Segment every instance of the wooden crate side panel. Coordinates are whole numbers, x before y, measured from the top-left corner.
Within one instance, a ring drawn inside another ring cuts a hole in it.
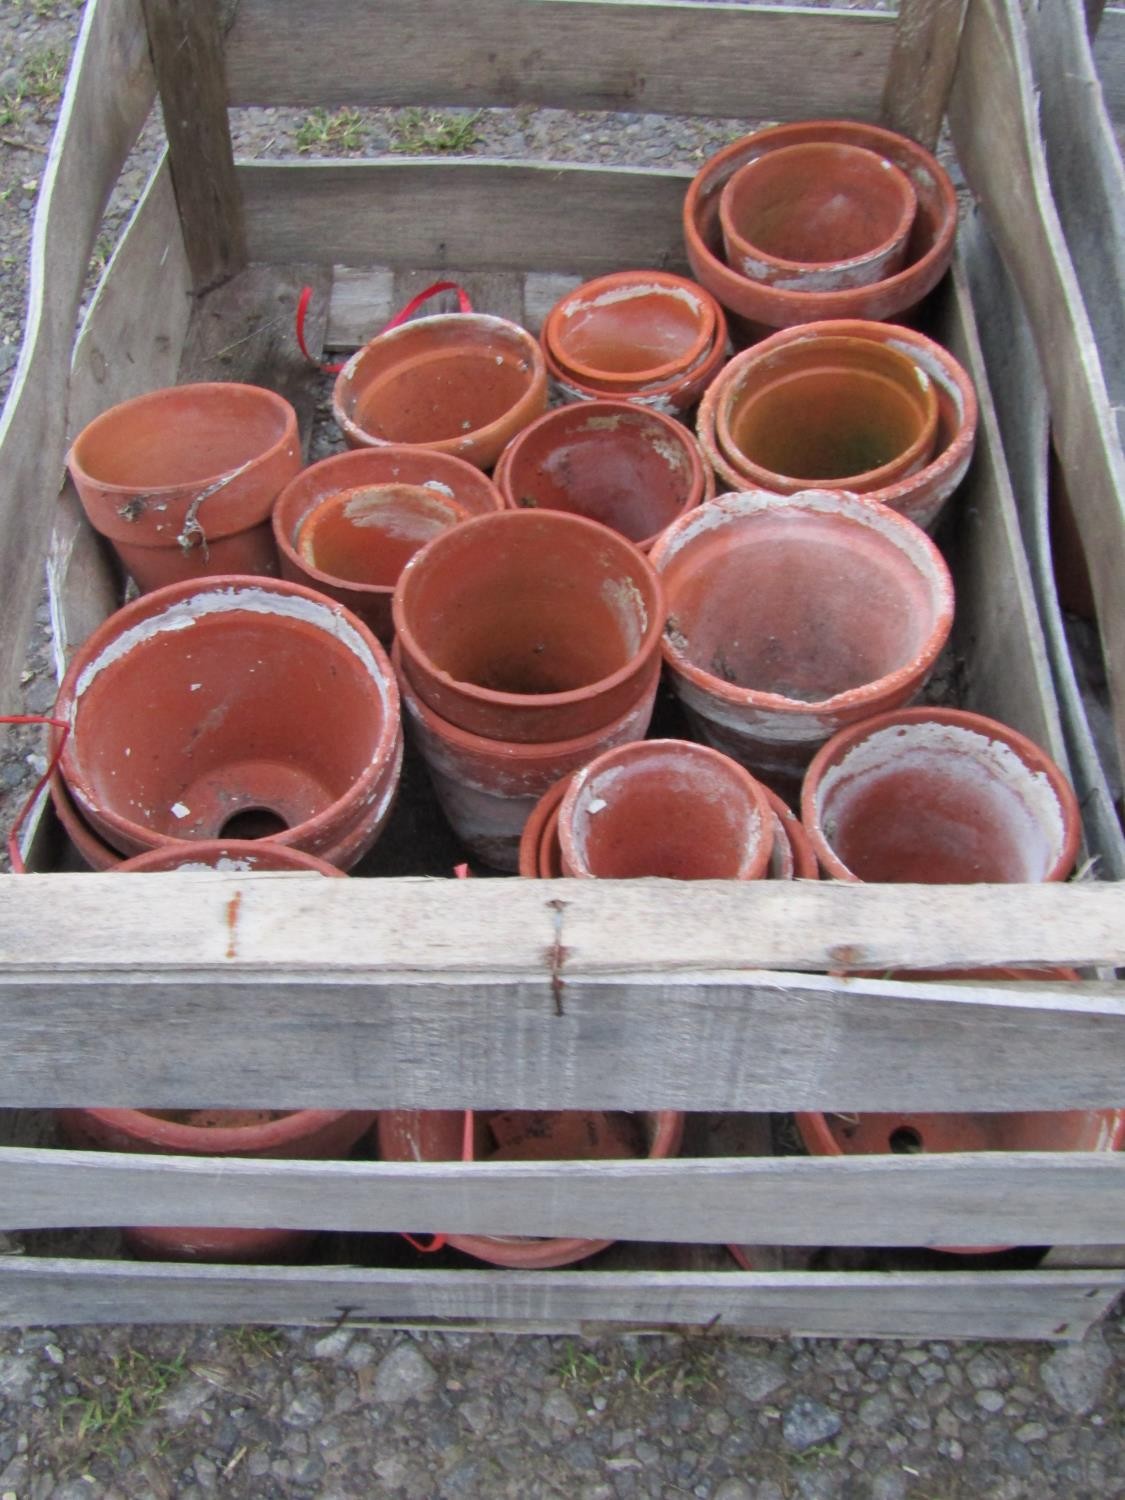
[[[933,149],[939,135],[957,59],[967,0],[899,0],[898,21],[882,99],[882,122]]]
[[[1107,1311],[1125,1284],[1125,1273],[1109,1271],[897,1273],[621,1273],[592,1271],[392,1271],[320,1268],[237,1268],[72,1260],[12,1259],[0,1261],[0,1324],[17,1326],[95,1323],[383,1324],[437,1323],[450,1329],[475,1319],[538,1331],[544,1325],[623,1324],[654,1330],[669,1323],[768,1336],[800,1335],[842,1337],[1077,1339]]]
[[[65,392],[73,345],[73,329],[88,263],[105,205],[125,159],[151,107],[154,88],[137,0],[100,0],[86,9],[44,174],[32,236],[28,316],[24,341],[11,392],[0,423],[0,588],[4,614],[0,643],[0,708],[15,712],[22,706],[18,679],[25,660],[28,635],[41,587],[41,567],[51,531],[46,513],[56,500],[64,455],[66,413]]]
[[[1125,117],[1125,10],[1114,8],[1103,12],[1094,37],[1093,55],[1106,108],[1113,120],[1117,121]]]
[[[891,47],[893,21],[883,14],[827,13],[785,7],[551,0],[475,0],[470,18],[457,0],[429,0],[423,9],[407,0],[343,0],[311,11],[305,0],[241,0],[225,49],[230,104],[339,107],[344,105],[543,106],[574,110],[609,110],[780,119],[827,115],[874,118]]]
[[[204,1222],[211,1225],[379,1232],[426,1230],[460,1234],[560,1236],[675,1243],[745,1243],[753,1239],[780,1245],[930,1246],[948,1244],[1104,1243],[1119,1233],[1125,1220],[1125,1155],[1115,1151],[982,1152],[951,1155],[818,1158],[700,1158],[650,1162],[450,1163],[320,1162],[191,1158],[0,1147],[0,1229],[78,1228]]]

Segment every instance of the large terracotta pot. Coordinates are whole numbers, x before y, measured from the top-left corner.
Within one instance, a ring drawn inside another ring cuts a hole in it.
[[[296,415],[285,398],[263,388],[232,383],[199,383],[155,391],[117,405],[94,419],[77,435],[68,457],[68,468],[90,524],[108,539],[142,592],[181,580],[230,573],[276,575],[278,564],[268,519],[274,499],[301,466]]]
[[[349,360],[335,381],[332,412],[350,447],[411,444],[458,456],[484,470],[491,467],[507,442],[547,407],[546,367],[537,341],[517,324],[484,314],[460,313],[418,318],[379,335]]]
[[[722,496],[673,524],[653,549],[652,560],[666,587],[669,617],[662,648],[675,690],[706,741],[760,775],[785,781],[800,774],[817,747],[841,727],[909,700],[928,678],[953,624],[953,588],[948,568],[930,539],[913,523],[866,498],[837,491],[808,490],[790,497],[757,491]]]
[[[542,332],[542,341],[564,374],[618,393],[671,381],[699,363],[714,345],[721,313],[710,294],[689,280],[666,272],[640,270],[611,273],[588,282],[563,296],[547,315]]]
[[[604,752],[574,774],[559,806],[558,833],[564,874],[583,878],[760,879],[767,875],[773,843],[773,814],[762,787],[736,762],[708,747],[681,740],[648,740]]]
[[[389,661],[370,632],[348,611],[312,591],[281,581],[232,577],[174,585],[133,601],[105,622],[78,651],[60,689],[56,713],[72,725],[59,765],[78,812],[100,838],[124,854],[139,853],[177,840],[266,835],[348,869],[373,845],[390,813],[403,754],[398,692]]]
[[[631,1116],[596,1112],[538,1112],[538,1121],[530,1112],[477,1112],[471,1124],[475,1159],[542,1160],[646,1156],[653,1160],[676,1156],[683,1138],[684,1115],[669,1110]],[[464,1112],[450,1111],[381,1111],[378,1121],[379,1155],[386,1161],[454,1161],[462,1158],[465,1129]],[[571,1264],[601,1252],[613,1242],[573,1238],[536,1238],[449,1234],[447,1243],[464,1253],[494,1265],[518,1269],[543,1269]],[[631,1138],[639,1126],[644,1141]]]
[[[932,154],[905,136],[867,123],[839,120],[814,120],[772,127],[739,139],[708,160],[689,186],[683,212],[686,249],[694,277],[715,296],[732,317],[732,327],[743,342],[750,342],[777,328],[827,319],[854,318],[882,320],[905,319],[940,281],[952,257],[957,220],[957,198],[948,175]],[[812,292],[756,284],[725,263],[719,214],[721,192],[737,170],[765,153],[806,142],[827,142],[858,146],[884,156],[907,175],[917,195],[918,206],[902,269],[871,286]]]
[[[1056,764],[1026,737],[996,721],[959,709],[917,708],[882,714],[842,730],[823,746],[810,765],[802,791],[802,818],[824,872],[840,880],[915,883],[1035,882],[1065,880],[1074,866],[1081,836],[1081,817],[1074,793]]]
[[[596,522],[552,510],[517,510],[472,519],[437,536],[408,563],[395,590],[392,613],[404,672],[418,698],[448,723],[488,739],[524,742],[569,740],[596,733],[634,707],[651,678],[665,616],[661,585],[647,559],[634,546]]]
[[[709,470],[691,432],[668,417],[618,401],[601,400],[551,410],[520,433],[504,451],[494,475],[508,507],[559,510],[601,522],[646,551],[670,523],[713,493]]]
[[[793,454],[800,463],[802,410],[798,387],[806,386],[804,422],[826,442],[835,435],[847,451],[850,422],[855,441],[866,443],[869,420],[842,407],[825,407],[815,371],[819,363],[840,365],[843,341],[862,341],[877,346],[876,361],[888,351],[901,366],[912,366],[917,414],[936,401],[936,429],[929,430],[930,415],[925,416],[929,452],[920,464],[915,449],[897,472],[882,469],[857,476],[843,487],[858,489],[929,530],[965,475],[974,450],[979,408],[972,380],[950,354],[924,335],[897,325],[858,320],[838,320],[783,331],[735,357],[704,395],[697,417],[697,433],[706,458],[723,483],[736,490],[760,485],[785,493],[801,488],[805,482],[754,460],[754,453],[741,447],[739,423],[745,423],[752,443],[754,412],[769,453]],[[896,400],[908,416],[906,387],[899,388]],[[787,426],[770,434],[768,423],[783,420]],[[824,347],[827,359],[818,362],[817,347]],[[867,396],[857,387],[852,392],[862,403]],[[877,373],[873,366],[863,377],[868,383]],[[794,378],[788,387],[778,381],[787,374]]]

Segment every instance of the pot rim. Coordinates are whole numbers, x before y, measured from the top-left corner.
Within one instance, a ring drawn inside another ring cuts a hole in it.
[[[344,450],[330,455],[304,467],[279,492],[273,508],[274,517],[293,492],[300,492],[303,486],[323,480],[324,484],[314,492],[317,499],[347,488],[388,483],[404,483],[430,489],[441,498],[453,501],[471,514],[488,514],[502,510],[502,501],[491,478],[475,465],[456,455],[417,445],[382,444]],[[415,480],[388,473],[372,478],[363,478],[363,471],[372,464],[381,469],[388,465],[420,463],[435,466],[429,479]],[[470,510],[454,491],[457,480],[488,494],[490,509],[478,512]],[[441,472],[452,465],[448,480]],[[338,483],[335,477],[338,470],[340,478]],[[347,471],[356,470],[354,477]]]
[[[276,861],[272,871],[267,867],[266,871],[236,869],[231,872],[251,874],[284,871],[315,873],[324,876],[345,878],[345,872],[319,857],[296,848],[279,844],[269,838],[255,839],[178,840],[124,860],[105,873],[156,873],[175,872],[178,868],[176,861],[185,862],[230,859],[236,863],[240,858],[250,860],[263,851]],[[213,870],[219,868],[218,864],[208,867]]]
[[[563,371],[619,387],[628,387],[671,380],[695,366],[709,350],[716,338],[718,305],[715,298],[696,282],[671,272],[638,269],[613,272],[588,280],[558,300],[549,311],[542,328],[541,341]],[[631,284],[637,287],[636,296],[641,297],[654,292],[695,299],[698,331],[694,340],[676,359],[628,373],[605,371],[569,357],[559,337],[560,328],[571,304],[583,301],[597,305],[598,296],[609,297],[619,289],[624,293]]]
[[[792,718],[818,718],[846,709],[853,710],[869,701],[899,690],[930,670],[944,646],[952,626],[954,603],[953,582],[946,562],[929,536],[914,522],[864,493],[809,488],[788,496],[761,489],[746,489],[721,495],[672,524],[653,547],[652,563],[663,578],[665,560],[680,534],[697,522],[705,527],[707,512],[731,516],[731,524],[767,511],[790,508],[802,511],[818,511],[874,530],[893,543],[919,574],[929,573],[934,618],[925,642],[912,660],[872,681],[816,701],[792,699],[780,694],[738,686],[708,672],[688,660],[665,632],[661,644],[663,657],[673,671],[691,681],[698,689],[732,706],[783,714]],[[676,612],[670,588],[667,599],[669,618]],[[754,509],[731,504],[750,500]],[[925,558],[927,567],[923,568],[918,554]]]
[[[655,384],[644,384],[633,390],[621,391],[614,395],[573,375],[557,361],[551,349],[544,342],[543,351],[546,368],[552,380],[563,389],[578,392],[578,399],[625,399],[631,404],[662,411],[666,404],[682,411],[692,404],[694,396],[682,402],[678,399],[682,391],[694,392],[697,387],[707,388],[726,362],[729,337],[727,320],[723,309],[716,303],[718,315],[715,336],[710,346],[694,365],[672,378]]]
[[[90,1116],[103,1125],[138,1140],[175,1152],[204,1156],[261,1154],[295,1142],[351,1116],[364,1116],[367,1122],[357,1133],[357,1141],[374,1120],[374,1113],[370,1111],[306,1109],[287,1111],[278,1118],[257,1124],[238,1126],[202,1127],[163,1119],[140,1108],[85,1108],[72,1113]]]

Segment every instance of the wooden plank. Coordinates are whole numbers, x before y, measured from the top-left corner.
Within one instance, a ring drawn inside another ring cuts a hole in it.
[[[1125,1284],[1123,1273],[1111,1271],[892,1273],[644,1273],[585,1271],[456,1271],[194,1266],[12,1257],[0,1263],[0,1325],[108,1323],[377,1324],[440,1319],[447,1329],[479,1319],[526,1325],[529,1332],[553,1321],[659,1326],[688,1324],[762,1336],[1077,1339],[1106,1312]]]
[[[1066,472],[1092,575],[1119,752],[1125,752],[1125,609],[1121,608],[1120,575],[1125,549],[1125,460],[1098,359],[1096,342],[1053,201],[1037,119],[1034,83],[1027,42],[1014,0],[975,0],[968,10],[949,112],[954,142],[969,185],[984,205],[993,234],[1019,286],[1034,332],[1048,388],[1057,447]]]
[[[937,143],[956,64],[967,0],[900,0],[893,48],[882,96],[882,124],[910,136],[931,150]]]
[[[151,107],[154,88],[137,0],[102,0],[86,6],[60,111],[59,122],[44,169],[32,236],[28,313],[24,341],[11,392],[0,421],[0,591],[4,616],[0,633],[0,710],[17,713],[23,707],[19,679],[41,587],[41,567],[51,531],[44,518],[57,496],[64,460],[66,405],[61,397],[69,370],[75,323],[90,256],[105,206],[122,165]]]
[[[235,179],[227,106],[218,0],[141,0],[155,76],[160,93],[172,176],[182,224],[184,244],[198,294],[222,284],[246,265],[246,245],[240,195]]]
[[[1116,6],[1104,10],[1094,38],[1093,53],[1106,107],[1114,121],[1120,121],[1125,115],[1125,10]]]
[[[0,1229],[34,1229],[205,1222],[212,1225],[382,1232],[440,1229],[446,1233],[590,1237],[653,1242],[745,1242],[755,1233],[769,1244],[927,1246],[957,1243],[1104,1243],[1125,1232],[1125,1154],[1117,1152],[970,1152],[965,1154],[834,1158],[764,1157],[656,1161],[428,1163],[318,1162],[154,1156],[0,1147]]]
[[[661,170],[464,159],[395,157],[321,165],[313,162],[239,162],[238,179],[244,196],[249,253],[252,260],[363,264],[376,246],[379,260],[392,268],[470,266],[479,270],[564,271],[589,277],[625,265],[683,270],[686,264],[680,214],[689,174]]]
[[[334,270],[325,336],[325,347],[332,349],[352,349],[360,347],[381,330],[397,310],[394,298],[395,272],[388,267],[364,268],[336,266]]]
[[[892,25],[887,15],[813,11],[782,6],[649,3],[644,0],[476,0],[468,26],[464,7],[453,0],[428,0],[424,16],[407,0],[336,0],[332,7],[309,7],[306,0],[242,0],[225,45],[230,104],[339,107],[343,105],[544,106],[575,110],[616,110],[780,120],[825,115],[872,118],[890,52]]]

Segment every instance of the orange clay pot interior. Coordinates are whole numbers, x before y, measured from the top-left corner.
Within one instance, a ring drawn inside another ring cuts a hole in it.
[[[302,560],[321,572],[343,581],[392,588],[409,558],[436,534],[466,517],[464,511],[432,490],[418,485],[385,484],[346,490],[320,501],[304,519],[295,538],[295,549]]]
[[[545,328],[546,343],[566,370],[581,377],[658,379],[684,369],[705,353],[714,335],[715,317],[708,295],[688,282],[639,271],[603,278],[577,289],[553,308]]]
[[[857,1115],[831,1114],[823,1116],[824,1130],[831,1139],[818,1145],[818,1154],[827,1151],[860,1155],[937,1153],[968,1151],[1074,1151],[1111,1149],[1111,1136],[1121,1133],[1118,1115],[1111,1111],[1076,1111],[1054,1112],[960,1113],[865,1113]]]

